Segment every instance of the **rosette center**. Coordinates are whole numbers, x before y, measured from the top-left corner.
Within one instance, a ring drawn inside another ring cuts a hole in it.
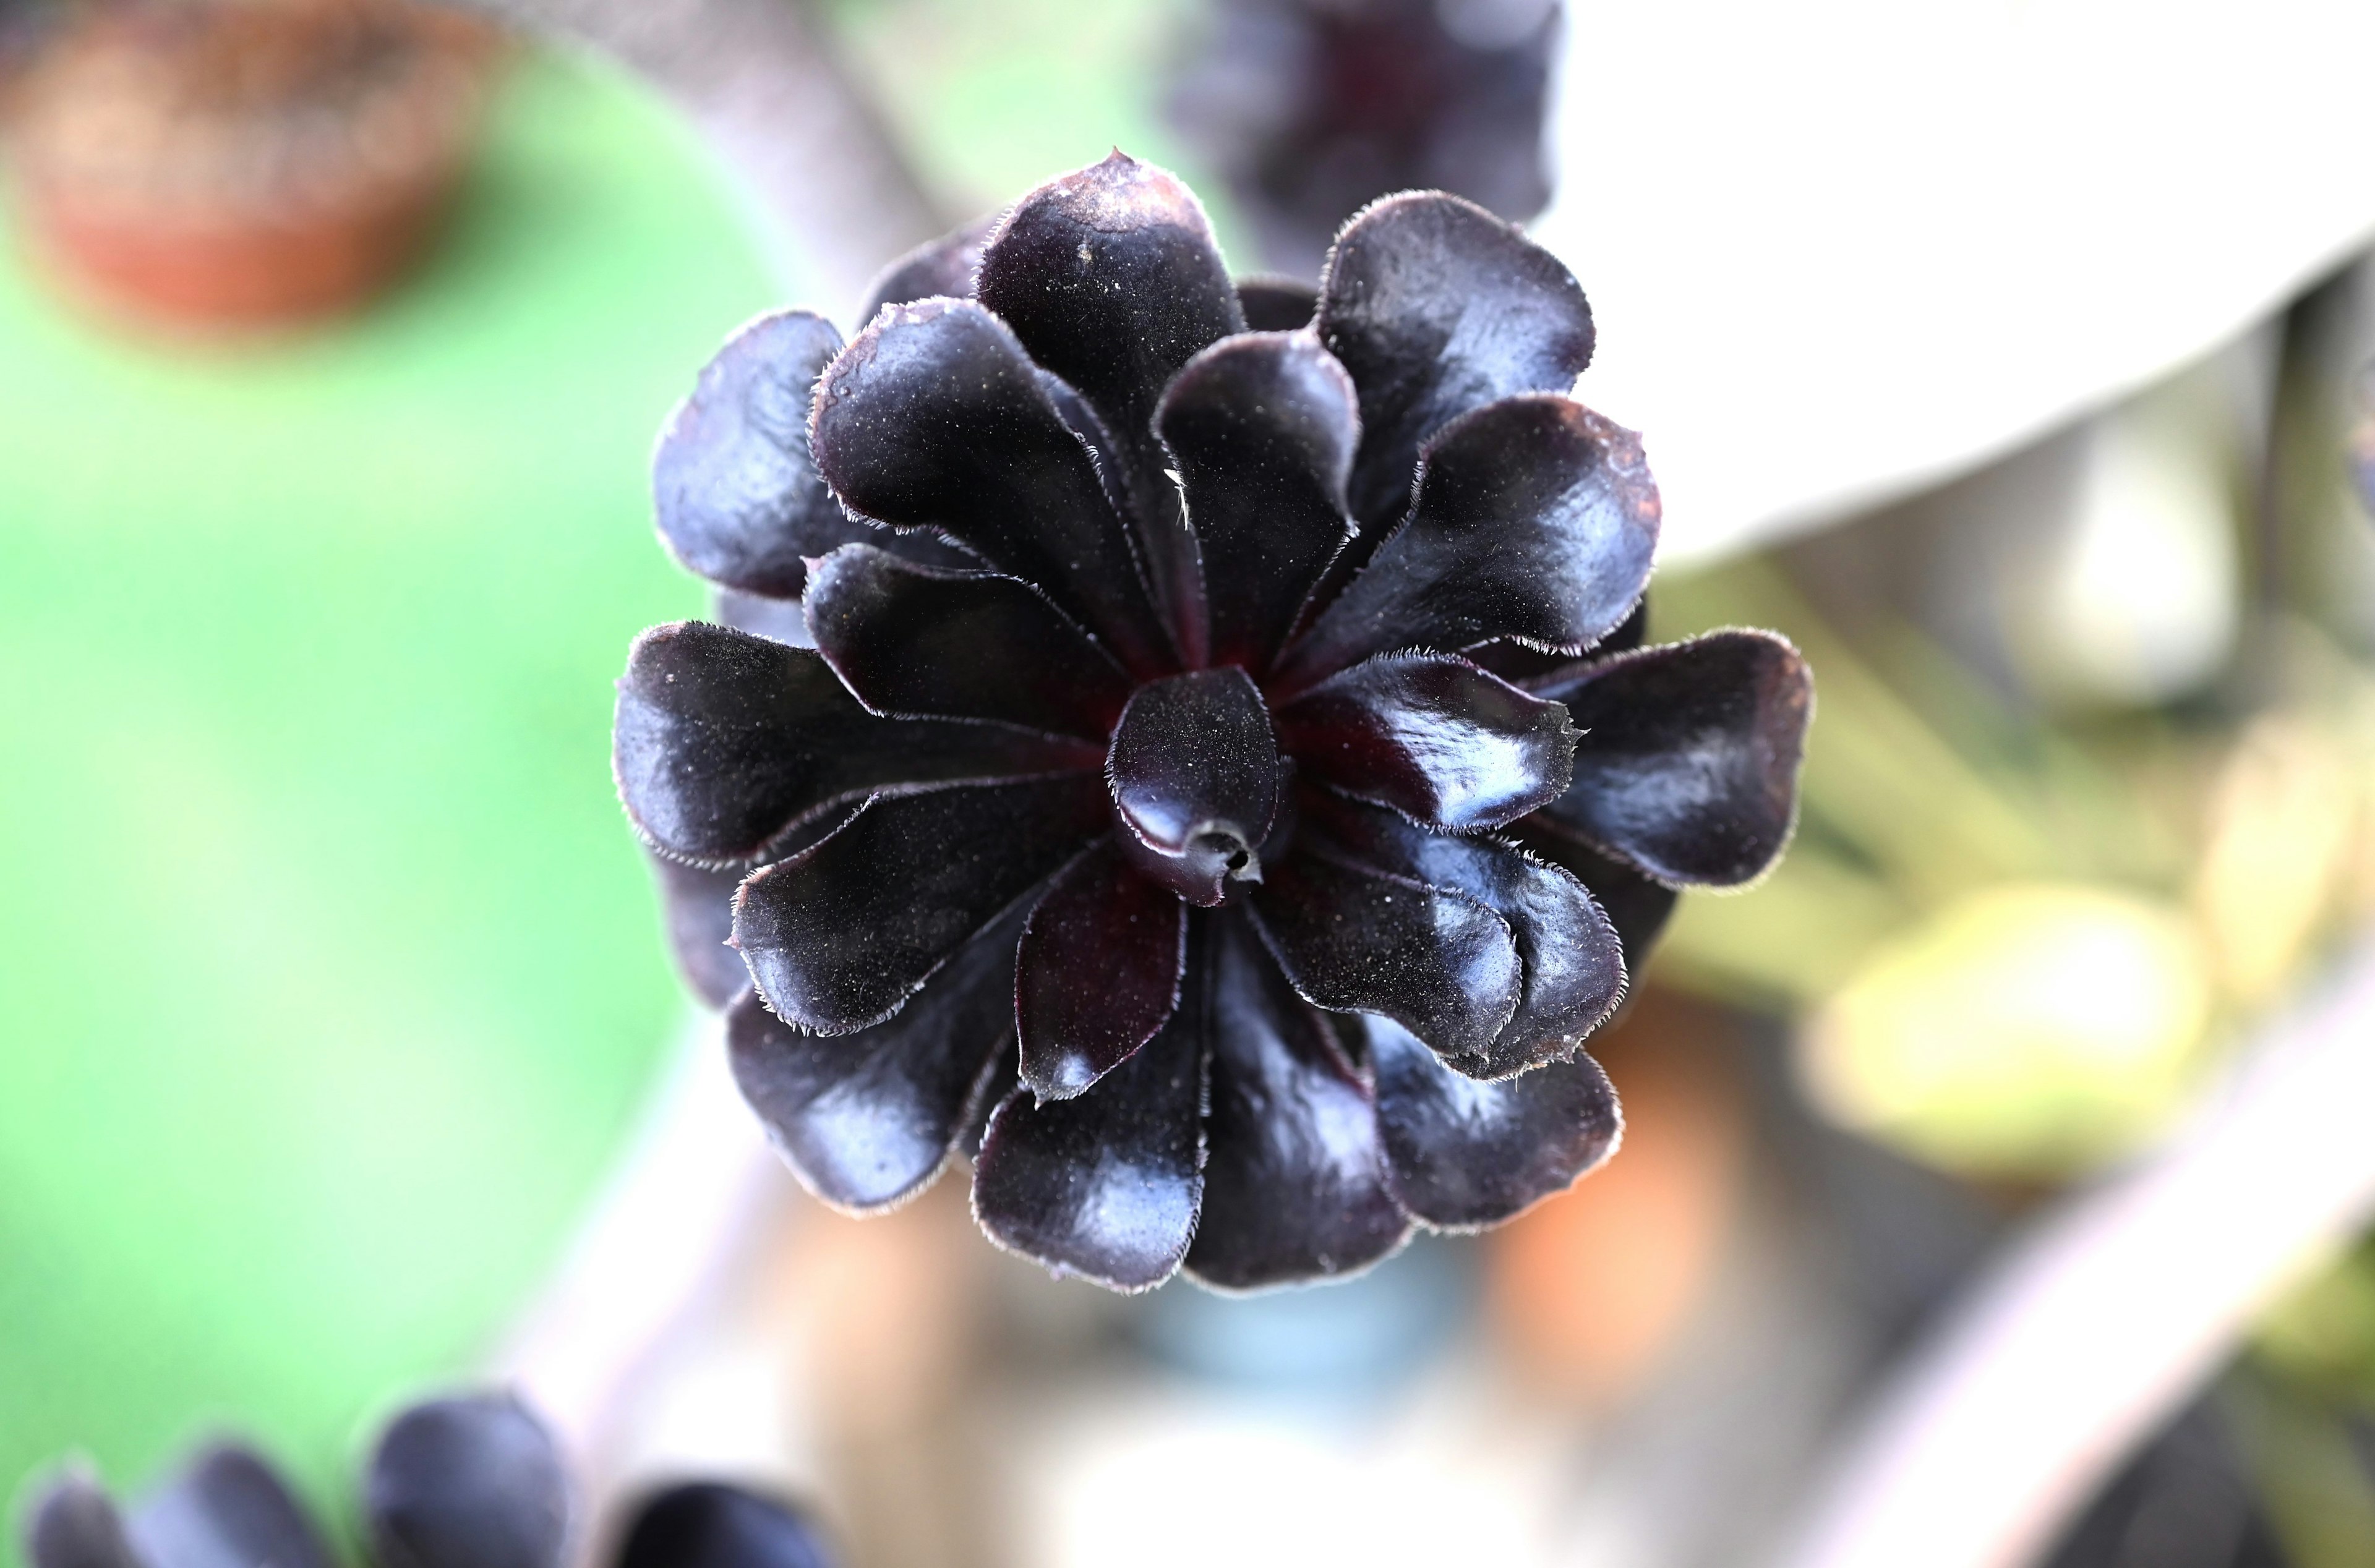
[[[1208,907],[1223,903],[1229,881],[1259,881],[1258,851],[1278,816],[1284,769],[1265,701],[1252,680],[1240,669],[1231,666],[1193,672],[1144,684],[1133,693],[1114,732],[1106,770],[1117,808],[1128,831],[1123,842],[1141,869],[1193,904]]]

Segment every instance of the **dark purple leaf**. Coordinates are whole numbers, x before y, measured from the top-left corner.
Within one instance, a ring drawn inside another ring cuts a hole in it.
[[[734,1075],[744,1097],[767,1126],[771,1140],[809,1190],[844,1210],[863,1210],[893,1205],[929,1185],[966,1126],[986,1066],[994,1053],[1010,1053],[1014,1024],[1013,979],[1022,917],[1018,910],[975,937],[892,1019],[851,1034],[820,1037],[786,1025],[748,991],[727,1014],[727,1041]]]
[[[887,720],[867,713],[817,654],[697,621],[655,628],[635,641],[620,688],[614,728],[614,772],[628,814],[648,843],[675,856],[717,864],[750,860],[795,825],[866,794],[963,780],[1014,778],[1098,765],[1093,748],[987,725],[935,720]]]
[[[1186,941],[1187,911],[1177,894],[1132,870],[1118,845],[1109,840],[1060,873],[1029,915],[1014,966],[1013,1004],[1022,1079],[1043,1101],[1070,1098],[1087,1090],[1146,1043],[1168,1020],[1177,1004]]]
[[[973,1199],[977,1221],[996,1242],[1061,1273],[1074,1273],[1118,1290],[1140,1291],[1159,1284],[1176,1270],[1188,1247],[1202,1197],[1204,1149],[1201,1126],[1208,1051],[1201,944],[1193,939],[1179,1006],[1164,1030],[1083,1095],[1041,1102],[1020,1086],[1001,1102],[992,1119],[976,1163]]]
[[[733,895],[746,871],[738,867],[720,870],[693,867],[646,852],[661,899],[663,919],[670,951],[688,987],[711,1008],[723,1008],[749,987],[750,978],[739,954],[730,945]]]
[[[1110,808],[1102,779],[1078,775],[988,785],[960,785],[911,796],[876,797],[836,831],[808,849],[762,868],[744,883],[735,906],[735,937],[769,1007],[788,1023],[823,1034],[846,1034],[889,1019],[954,952],[1110,825]]]
[[[331,1568],[334,1561],[322,1536],[272,1466],[245,1445],[225,1442],[205,1446],[164,1483],[146,1495],[130,1515],[127,1532],[136,1556],[148,1568],[249,1568],[267,1562],[275,1568]]]
[[[1114,435],[1157,600],[1188,638],[1189,656],[1201,609],[1194,536],[1178,526],[1176,500],[1150,426],[1164,386],[1199,349],[1246,327],[1233,287],[1201,206],[1188,188],[1173,175],[1117,152],[1099,163],[1051,182],[1022,198],[987,243],[978,268],[977,297],[1008,324],[1037,363],[1081,392]]]
[[[1495,829],[1557,798],[1569,784],[1576,736],[1563,706],[1530,696],[1463,660],[1447,655],[1412,654],[1375,657],[1325,680],[1278,710],[1276,725],[1282,747],[1310,775],[1363,799],[1391,807],[1432,826],[1455,832]]]
[[[1194,904],[1209,907],[1222,902],[1227,880],[1258,880],[1262,871],[1254,854],[1270,831],[1282,793],[1283,770],[1261,694],[1243,670],[1232,666],[1190,673],[1141,686],[1133,695],[1115,733],[1106,765],[1115,804],[1128,831],[1123,845],[1139,868]]]
[[[1609,919],[1623,949],[1626,974],[1637,981],[1679,899],[1676,891],[1628,865],[1607,856],[1539,813],[1518,825],[1518,840],[1529,852],[1565,869],[1583,883]]]
[[[1365,435],[1353,486],[1354,513],[1366,526],[1388,526],[1404,512],[1421,445],[1448,422],[1495,400],[1524,393],[1567,393],[1592,356],[1592,316],[1581,289],[1564,265],[1508,224],[1457,196],[1421,192],[1388,197],[1365,209],[1339,236],[1322,277],[1317,326],[1320,337],[1345,365],[1359,387]]]
[[[1796,649],[1777,635],[1759,631],[1729,631],[1616,656],[1566,678],[1542,682],[1536,690],[1566,702],[1584,738],[1577,746],[1574,784],[1542,816],[1672,885],[1738,886],[1760,876],[1781,855],[1795,819],[1797,779],[1813,702],[1812,677]]]
[[[1416,647],[1454,654],[1504,637],[1574,651],[1589,646],[1621,624],[1643,594],[1658,538],[1660,507],[1636,436],[1569,399],[1528,395],[1492,404],[1442,430],[1426,452],[1413,513],[1281,659],[1281,676],[1300,687],[1377,653]]]
[[[1003,322],[970,301],[928,300],[886,310],[826,369],[810,430],[821,472],[848,508],[902,529],[926,527],[945,533],[996,570],[1031,582],[1109,645],[1135,674],[1176,667],[1150,600],[1125,524],[1116,512],[1088,443],[1065,419],[1041,372]]]
[[[715,1482],[692,1482],[668,1487],[640,1505],[617,1557],[617,1568],[833,1568],[833,1559],[809,1524],[788,1508],[740,1488]]]
[[[376,1568],[561,1568],[568,1545],[572,1498],[566,1470],[549,1432],[518,1400],[505,1394],[440,1399],[413,1406],[395,1418],[378,1441],[364,1480],[364,1511]],[[250,1563],[276,1562],[259,1556]]]
[[[1575,655],[1561,652],[1548,652],[1505,641],[1471,650],[1464,657],[1515,685],[1529,688],[1541,678],[1572,673],[1577,662]],[[1587,651],[1598,658],[1637,647],[1647,639],[1648,597],[1646,594],[1623,623]]]
[[[1379,1121],[1396,1197],[1417,1218],[1441,1228],[1481,1227],[1507,1220],[1537,1200],[1565,1188],[1613,1152],[1622,1127],[1616,1097],[1603,1071],[1591,1056],[1581,1054],[1497,1082],[1480,1082],[1447,1068],[1423,1043],[1388,1020],[1370,1020],[1369,1033]]]
[[[1452,1060],[1450,1066],[1474,1078],[1497,1079],[1570,1055],[1611,1015],[1625,994],[1628,973],[1618,936],[1597,902],[1575,877],[1505,843],[1430,832],[1394,814],[1314,791],[1304,796],[1304,830],[1319,834],[1344,858],[1479,900],[1507,922],[1524,971],[1519,1004],[1508,1023],[1485,1051]]]
[[[892,263],[877,278],[857,320],[861,326],[870,323],[883,308],[936,297],[970,298],[974,293],[974,280],[983,246],[1003,216],[994,212],[920,246]]]
[[[1181,371],[1163,395],[1154,423],[1176,466],[1204,567],[1211,661],[1260,671],[1279,648],[1321,574],[1351,534],[1343,488],[1359,439],[1358,407],[1350,379],[1312,335],[1242,334],[1211,346]]]
[[[77,1467],[54,1477],[26,1513],[22,1545],[29,1568],[145,1568],[135,1554],[113,1501],[91,1474]]]
[[[1258,926],[1289,979],[1307,1000],[1332,1010],[1380,1013],[1398,1020],[1447,1056],[1471,1055],[1488,1049],[1514,1014],[1522,988],[1522,968],[1507,923],[1476,899],[1395,876],[1324,859],[1301,846],[1270,868],[1250,902]]]
[[[1341,1058],[1324,1019],[1296,994],[1241,921],[1217,921],[1204,1208],[1185,1267],[1199,1279],[1223,1289],[1246,1290],[1341,1275],[1363,1268],[1394,1251],[1409,1234],[1410,1221],[1388,1190],[1385,1158],[1369,1090]]]
[[[1256,332],[1284,332],[1296,330],[1310,324],[1316,313],[1318,299],[1317,286],[1302,279],[1273,274],[1258,274],[1238,277],[1235,285],[1238,301],[1248,330]]]
[[[961,1133],[955,1146],[955,1154],[968,1161],[977,1161],[993,1114],[1020,1085],[1018,1055],[1013,1049],[1001,1049],[991,1057],[977,1079],[971,1095]]]
[[[688,569],[717,584],[784,598],[798,598],[804,582],[804,560],[869,530],[848,518],[825,488],[809,454],[808,419],[817,376],[843,346],[833,324],[804,310],[764,315],[738,332],[703,371],[692,394],[677,409],[660,437],[653,466],[658,531],[672,554]]]
[[[1029,586],[1010,577],[923,569],[861,544],[838,549],[818,563],[805,605],[818,649],[855,696],[880,713],[996,720],[1105,742],[1129,695],[1131,683],[1103,650]]]

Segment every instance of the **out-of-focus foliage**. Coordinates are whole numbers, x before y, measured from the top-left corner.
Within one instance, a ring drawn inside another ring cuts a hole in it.
[[[637,628],[699,609],[699,589],[652,548],[646,466],[652,431],[716,341],[774,295],[731,211],[658,111],[576,70],[536,64],[509,90],[449,245],[413,285],[349,328],[246,352],[168,355],[112,340],[6,265],[0,274],[0,1478],[78,1446],[117,1480],[137,1480],[206,1414],[254,1432],[315,1476],[374,1399],[471,1362],[550,1263],[627,1122],[683,1005],[656,946],[647,876],[620,823],[605,760],[617,646]]]

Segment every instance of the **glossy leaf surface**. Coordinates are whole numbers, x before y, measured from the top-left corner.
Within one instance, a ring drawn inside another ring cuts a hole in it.
[[[1080,1095],[1146,1043],[1167,1020],[1177,1004],[1187,937],[1187,910],[1176,893],[1133,870],[1117,844],[1108,840],[1060,873],[1031,912],[1014,964],[1013,1004],[1022,1079],[1043,1101]]]
[[[1187,674],[1142,686],[1133,694],[1113,737],[1106,766],[1114,803],[1128,831],[1133,865],[1188,902],[1207,907],[1220,903],[1228,881],[1257,879],[1261,873],[1254,854],[1269,833],[1280,804],[1283,772],[1266,705],[1250,678],[1233,666]]]
[[[622,800],[637,828],[656,848],[688,859],[715,863],[748,860],[797,823],[868,792],[970,779],[1026,776],[1097,764],[1093,749],[992,725],[941,721],[881,719],[865,712],[817,654],[703,622],[685,622],[647,631],[634,643],[619,690],[613,736],[614,769]]]
[[[1585,737],[1577,748],[1575,784],[1542,814],[1669,884],[1733,886],[1752,880],[1771,866],[1785,847],[1795,819],[1797,780],[1813,700],[1811,676],[1793,646],[1770,633],[1731,631],[1625,654],[1537,689],[1566,701]]]
[[[1539,812],[1518,826],[1517,841],[1535,855],[1570,873],[1587,888],[1610,922],[1623,949],[1627,976],[1637,978],[1678,902],[1678,891],[1626,864],[1601,853]]]
[[[1216,933],[1204,1211],[1186,1266],[1197,1278],[1220,1288],[1243,1290],[1339,1275],[1362,1268],[1392,1252],[1408,1235],[1411,1222],[1388,1189],[1385,1156],[1368,1089],[1334,1050],[1326,1020],[1294,991],[1241,920],[1223,917]]]
[[[1172,663],[1123,521],[1116,513],[1090,449],[1062,417],[1038,370],[1003,321],[969,301],[929,300],[888,310],[853,341],[822,377],[811,429],[813,452],[821,473],[847,507],[900,528],[928,527],[946,533],[998,571],[1030,581],[1098,636],[1134,671],[1150,674]]]
[[[833,1568],[833,1561],[809,1523],[785,1506],[740,1488],[715,1482],[695,1482],[668,1487],[642,1504],[620,1549],[616,1568]]]
[[[807,620],[819,650],[851,692],[876,713],[995,720],[1105,742],[1130,693],[1129,681],[1105,653],[1032,588],[1010,577],[920,568],[861,544],[837,550],[819,563],[806,602]]]
[[[262,1562],[296,1568],[332,1568],[334,1561],[321,1534],[274,1468],[253,1450],[233,1442],[207,1444],[140,1501],[128,1517],[128,1536],[144,1568],[248,1568]]]
[[[1234,289],[1201,206],[1176,175],[1116,152],[1101,162],[1046,183],[1020,201],[984,249],[977,277],[978,300],[1010,324],[1035,361],[1083,395],[1117,441],[1140,544],[1158,601],[1190,637],[1202,610],[1194,537],[1179,527],[1176,500],[1151,427],[1157,401],[1169,380],[1199,350],[1245,326]]]
[[[1436,1227],[1459,1228],[1495,1224],[1567,1185],[1613,1153],[1622,1126],[1615,1094],[1600,1065],[1586,1054],[1496,1082],[1480,1082],[1447,1068],[1424,1043],[1388,1020],[1368,1020],[1379,1126],[1389,1156],[1393,1190],[1411,1213]]]
[[[804,560],[871,531],[848,518],[828,492],[809,455],[808,422],[816,378],[843,346],[838,330],[812,312],[787,311],[762,317],[738,332],[703,371],[692,394],[678,408],[661,435],[653,465],[657,528],[671,552],[690,570],[717,584],[782,598],[798,598],[804,584]]]
[[[364,1511],[377,1568],[560,1568],[565,1560],[571,1515],[571,1488],[551,1434],[521,1403],[508,1396],[482,1396],[428,1401],[402,1412],[383,1433],[370,1461],[364,1482]]]
[[[1210,657],[1259,672],[1282,643],[1314,586],[1352,533],[1344,489],[1360,433],[1356,395],[1349,376],[1309,333],[1261,334],[1233,336],[1201,352],[1182,370],[1162,396],[1154,424],[1176,466],[1204,566]]]
[[[1013,913],[974,938],[892,1019],[850,1034],[821,1037],[786,1025],[748,990],[727,1014],[729,1057],[738,1087],[767,1128],[771,1141],[812,1194],[839,1208],[858,1211],[893,1205],[931,1182],[966,1126],[978,1081],[991,1055],[1012,1044],[1015,949],[1022,917]]]
[[[1529,392],[1566,393],[1589,361],[1594,345],[1592,316],[1581,289],[1564,265],[1512,227],[1468,202],[1434,192],[1388,196],[1364,210],[1339,236],[1323,275],[1316,329],[1360,385],[1366,434],[1353,485],[1354,513],[1368,525],[1391,525],[1405,509],[1420,446],[1447,423],[1494,400]]]
[[[824,1034],[845,1034],[890,1018],[965,942],[1108,827],[1110,811],[1103,781],[1092,774],[991,785],[961,785],[912,796],[877,797],[835,832],[805,851],[763,867],[744,883],[735,911],[735,937],[770,1008],[789,1023]]]
[[[1188,982],[1172,1019],[1153,1039],[1079,1098],[1039,1102],[1026,1086],[1010,1094],[994,1114],[977,1161],[973,1195],[975,1217],[998,1243],[1060,1272],[1075,1273],[1118,1290],[1137,1291],[1160,1283],[1178,1268],[1197,1225],[1203,1190],[1203,1141],[1200,1122],[1206,1071],[1206,1009],[1196,952],[1191,951]]]
[[[1636,436],[1562,396],[1530,396],[1495,403],[1446,427],[1427,451],[1412,514],[1287,653],[1281,668],[1295,685],[1306,684],[1375,654],[1412,647],[1452,654],[1503,637],[1574,651],[1589,646],[1625,621],[1647,584],[1659,532],[1660,503]]]
[[[1311,792],[1305,796],[1305,822],[1352,860],[1478,899],[1507,922],[1524,972],[1519,1003],[1508,1023],[1484,1050],[1452,1059],[1450,1066],[1475,1078],[1497,1079],[1570,1055],[1612,1013],[1625,992],[1628,971],[1617,933],[1595,899],[1574,876],[1506,843],[1429,832],[1392,813]]]
[[[1568,788],[1576,737],[1563,705],[1530,696],[1465,661],[1446,655],[1392,654],[1368,660],[1331,678],[1281,708],[1275,720],[1282,747],[1308,774],[1365,800],[1387,805],[1440,830],[1464,832],[1497,828],[1559,797]]]
[[[1476,899],[1381,872],[1330,861],[1299,848],[1268,872],[1249,902],[1270,948],[1298,992],[1317,1006],[1341,1011],[1377,1012],[1397,1020],[1449,1057],[1473,1055],[1487,1050],[1515,1012],[1522,987],[1522,969],[1507,923]]]

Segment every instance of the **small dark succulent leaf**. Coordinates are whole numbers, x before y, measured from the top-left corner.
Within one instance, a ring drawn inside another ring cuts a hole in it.
[[[1296,991],[1315,1005],[1334,1010],[1380,1013],[1401,1022],[1448,1057],[1487,1051],[1515,1013],[1522,990],[1522,968],[1507,922],[1470,896],[1323,857],[1300,845],[1271,868],[1249,902],[1258,926]]]
[[[1472,650],[1463,656],[1511,683],[1527,688],[1545,677],[1572,674],[1578,661],[1568,653],[1544,651],[1505,641]],[[1647,635],[1648,596],[1645,595],[1624,622],[1587,651],[1597,659],[1641,646]]]
[[[1671,885],[1737,886],[1756,878],[1780,856],[1795,821],[1798,775],[1813,702],[1812,675],[1795,647],[1771,632],[1727,631],[1616,656],[1567,678],[1546,680],[1536,689],[1566,703],[1584,737],[1577,746],[1574,784],[1542,815]]]
[[[805,603],[817,648],[850,691],[870,709],[886,714],[994,720],[1104,742],[1129,696],[1131,683],[1097,643],[1063,617],[1034,589],[1010,577],[920,568],[862,544],[844,547],[819,562]]]
[[[1308,281],[1278,274],[1258,274],[1240,277],[1235,285],[1239,305],[1249,332],[1291,332],[1310,325],[1317,310],[1318,293],[1317,287]]]
[[[1042,1101],[1078,1096],[1142,1046],[1167,1021],[1177,1004],[1186,945],[1187,911],[1176,893],[1132,870],[1118,844],[1108,839],[1066,868],[1049,886],[1029,915],[1013,970],[1013,1003],[1022,1079]]]
[[[1388,1020],[1371,1019],[1369,1041],[1377,1084],[1377,1119],[1389,1157],[1391,1186],[1400,1201],[1419,1219],[1438,1228],[1462,1229],[1495,1224],[1566,1186],[1613,1153],[1622,1129],[1616,1096],[1599,1063],[1583,1053],[1499,1082],[1480,1082],[1447,1068],[1424,1043]]]
[[[1110,808],[1103,781],[1093,774],[952,787],[907,796],[875,797],[828,838],[756,872],[743,884],[735,907],[734,937],[768,1006],[786,1021],[821,1034],[845,1035],[888,1020],[963,946],[1110,826]]]
[[[782,598],[798,598],[804,583],[804,560],[871,531],[848,518],[827,490],[809,455],[808,419],[817,376],[843,347],[838,330],[811,312],[787,311],[761,317],[737,333],[702,371],[693,393],[676,410],[660,437],[653,466],[657,529],[669,550],[686,568],[719,584]]]
[[[992,725],[939,720],[889,720],[867,713],[817,654],[703,622],[683,622],[647,631],[633,645],[619,690],[613,737],[614,773],[628,814],[647,842],[669,855],[713,864],[748,862],[794,826],[869,792],[965,780],[1014,778],[1098,765],[1094,749],[1073,741]]]
[[[617,1568],[833,1568],[833,1561],[812,1525],[781,1503],[732,1485],[705,1481],[675,1485],[654,1494],[637,1509],[617,1559]]]
[[[1412,1224],[1388,1185],[1387,1163],[1369,1089],[1343,1062],[1326,1020],[1299,996],[1239,919],[1217,920],[1204,1208],[1185,1267],[1211,1287],[1249,1290],[1340,1276],[1365,1267],[1393,1252],[1406,1239]]]
[[[972,1091],[963,1127],[955,1146],[955,1154],[968,1161],[977,1161],[991,1118],[996,1111],[1020,1084],[1017,1051],[1001,1048],[986,1064]]]
[[[843,1210],[862,1211],[892,1206],[928,1186],[976,1113],[975,1095],[992,1054],[1012,1053],[1014,957],[1022,917],[1018,909],[975,937],[892,1019],[849,1035],[824,1036],[802,1032],[779,1020],[747,988],[726,1018],[730,1064],[740,1092],[767,1127],[770,1139],[809,1192]]]
[[[1539,812],[1516,827],[1517,841],[1533,855],[1566,870],[1582,882],[1609,919],[1623,949],[1626,975],[1637,978],[1679,901],[1679,893],[1632,867],[1602,854]]]
[[[1100,163],[1054,180],[1022,198],[984,248],[977,275],[977,299],[1010,324],[1035,362],[1080,391],[1116,438],[1140,544],[1158,601],[1190,642],[1201,611],[1194,536],[1177,526],[1177,506],[1150,426],[1164,386],[1199,349],[1246,327],[1237,299],[1201,206],[1184,182],[1117,151]]]
[[[929,528],[956,540],[993,570],[1031,582],[1107,644],[1134,674],[1175,667],[1125,524],[1115,509],[1088,442],[1068,422],[1042,373],[1004,323],[974,301],[937,299],[890,308],[857,336],[822,375],[811,424],[811,443],[821,472],[849,509],[900,529]]]
[[[1283,769],[1260,691],[1241,669],[1225,666],[1141,685],[1132,695],[1114,735],[1105,767],[1115,806],[1128,830],[1124,847],[1139,869],[1194,904],[1209,907],[1222,902],[1228,880],[1257,880],[1261,873],[1255,852],[1270,833],[1282,794]]]
[[[1572,874],[1533,857],[1511,844],[1430,832],[1398,815],[1317,791],[1306,791],[1301,814],[1305,831],[1321,835],[1343,858],[1476,898],[1507,921],[1524,972],[1520,1001],[1509,1022],[1486,1050],[1453,1059],[1449,1065],[1472,1078],[1499,1079],[1569,1056],[1612,1015],[1625,992],[1628,972],[1618,935],[1594,897]]]
[[[1306,773],[1358,797],[1390,807],[1439,830],[1461,832],[1495,829],[1559,797],[1569,786],[1576,737],[1563,705],[1534,698],[1462,659],[1441,654],[1407,654],[1382,655],[1342,671],[1279,708],[1275,722],[1282,747]]]
[[[427,1401],[402,1411],[382,1433],[366,1470],[363,1506],[373,1560],[379,1568],[561,1568],[569,1543],[572,1501],[567,1470],[549,1432],[522,1403],[509,1395],[478,1395]],[[250,1563],[275,1562],[259,1556]]]
[[[334,1560],[323,1537],[275,1468],[255,1452],[239,1443],[220,1442],[203,1447],[163,1484],[144,1496],[129,1515],[128,1534],[137,1558],[148,1568],[250,1568],[268,1562],[275,1568],[332,1568]]]
[[[1282,644],[1312,589],[1352,533],[1343,489],[1359,438],[1358,403],[1349,376],[1308,333],[1248,333],[1224,339],[1199,354],[1173,380],[1158,405],[1154,425],[1176,466],[1204,565],[1211,660],[1260,671]]]
[[[1345,365],[1359,387],[1365,436],[1353,485],[1353,513],[1367,526],[1389,525],[1403,513],[1421,445],[1450,421],[1495,400],[1530,392],[1566,393],[1590,360],[1595,340],[1591,315],[1582,289],[1564,265],[1508,224],[1458,196],[1421,192],[1388,197],[1365,208],[1340,234],[1323,273],[1316,326],[1322,340]]]
[[[1002,217],[993,212],[918,247],[890,264],[876,278],[857,320],[861,326],[870,323],[885,307],[911,303],[934,297],[970,298],[974,293],[974,280],[984,245]]]
[[[124,1523],[112,1498],[89,1470],[77,1465],[58,1474],[42,1490],[27,1512],[23,1533],[23,1550],[30,1568],[145,1568],[128,1539]]]
[[[1491,404],[1443,429],[1426,451],[1412,515],[1281,659],[1281,676],[1299,687],[1375,654],[1413,647],[1453,654],[1503,638],[1568,650],[1588,648],[1623,623],[1646,587],[1659,535],[1660,506],[1637,437],[1570,399],[1533,395]]]
[[[1200,943],[1194,935],[1179,1006],[1155,1037],[1079,1098],[1041,1102],[1023,1086],[1010,1093],[994,1114],[976,1162],[972,1201],[976,1220],[992,1240],[1059,1273],[1073,1273],[1122,1291],[1149,1289],[1172,1276],[1188,1251],[1202,1199],[1204,1150],[1201,1124],[1206,1081],[1208,995]]]
[[[749,973],[739,954],[730,946],[733,896],[745,872],[739,868],[716,869],[690,866],[647,851],[647,856],[660,895],[664,925],[671,954],[687,986],[709,1007],[722,1008],[750,987]]]

